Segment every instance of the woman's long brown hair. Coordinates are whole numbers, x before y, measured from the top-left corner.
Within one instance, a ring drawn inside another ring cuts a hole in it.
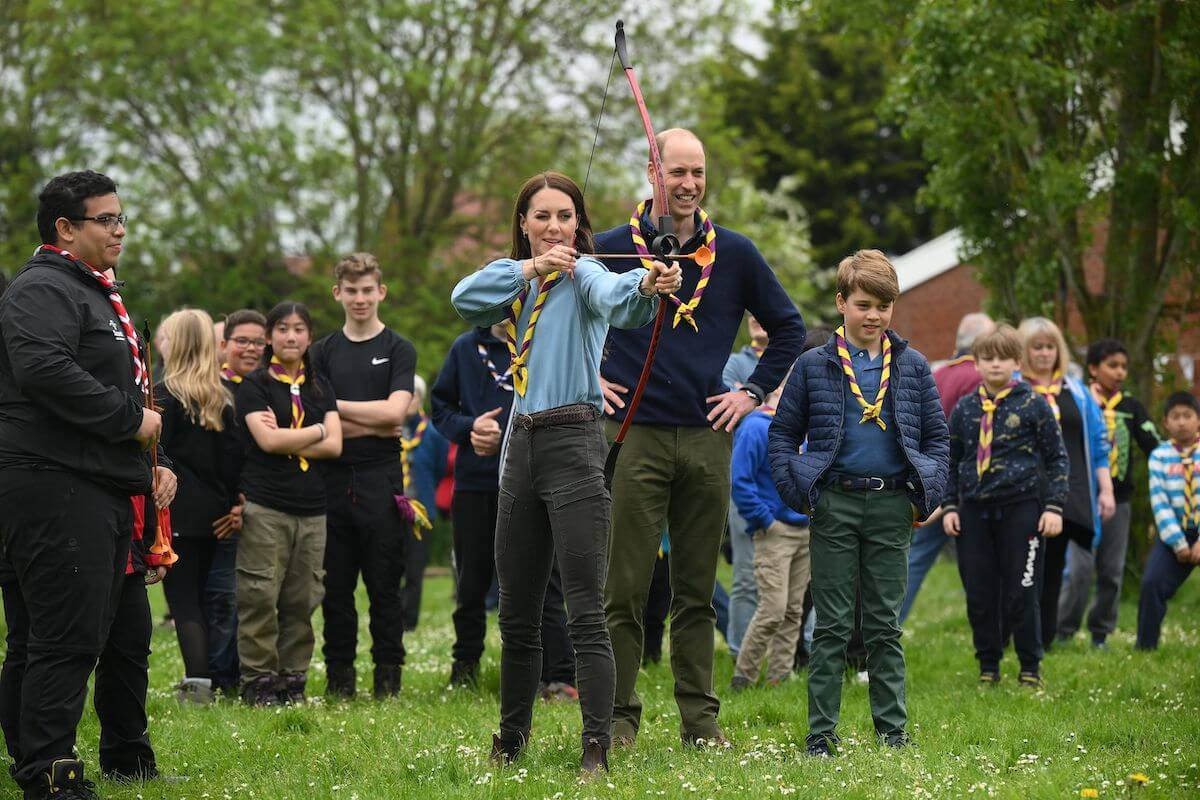
[[[568,195],[572,200],[578,222],[575,237],[574,247],[580,254],[590,254],[596,252],[591,225],[585,208],[583,194],[580,188],[572,179],[561,173],[552,171],[546,171],[531,177],[525,182],[520,191],[514,209],[512,225],[512,248],[510,257],[518,260],[532,257],[530,245],[521,228],[521,219],[527,214],[531,200],[536,193],[546,188],[556,189]]]

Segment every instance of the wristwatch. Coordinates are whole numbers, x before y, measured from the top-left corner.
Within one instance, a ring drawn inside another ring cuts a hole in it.
[[[757,406],[761,406],[765,399],[765,392],[758,385],[751,383],[747,383],[742,386],[742,390],[754,399]]]

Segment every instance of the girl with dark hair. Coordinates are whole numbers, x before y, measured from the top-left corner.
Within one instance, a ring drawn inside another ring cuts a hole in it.
[[[316,460],[338,458],[342,448],[341,428],[333,388],[312,369],[308,352],[312,337],[312,320],[305,305],[286,301],[273,308],[266,317],[268,341],[262,366],[245,378],[237,397],[237,417],[243,420],[249,434],[240,487],[246,498],[237,561],[238,646],[240,660],[243,701],[252,706],[303,701],[314,641],[311,616],[323,598],[323,562],[326,534],[326,491]]]
[[[504,323],[516,396],[501,459],[499,505],[495,541],[496,564],[500,587],[501,675],[501,732],[493,738],[492,758],[507,764],[517,757],[527,742],[542,663],[540,624],[543,601],[553,562],[557,561],[567,606],[569,634],[577,656],[577,683],[583,720],[583,774],[606,770],[615,684],[614,661],[602,602],[607,567],[611,499],[602,472],[608,449],[601,422],[600,357],[609,326],[638,327],[650,322],[657,308],[657,293],[676,291],[681,283],[680,268],[655,261],[651,269],[615,275],[589,255],[594,246],[580,188],[567,176],[547,171],[528,180],[519,192],[513,216],[512,257],[495,261],[458,283],[451,299],[460,316],[478,327]]]

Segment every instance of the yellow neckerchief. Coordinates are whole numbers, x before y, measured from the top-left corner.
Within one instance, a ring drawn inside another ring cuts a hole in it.
[[[413,534],[417,540],[422,540],[420,528],[431,529],[432,525],[427,510],[421,502],[415,498],[407,495],[412,485],[412,479],[410,466],[410,452],[416,449],[421,443],[428,424],[428,417],[422,411],[419,415],[419,421],[412,436],[407,438],[401,436],[401,459],[403,478],[403,488],[408,502],[414,514]]]
[[[980,420],[979,437],[977,448],[977,475],[981,478],[990,466],[994,428],[994,414],[1002,400],[1009,395],[1016,386],[1016,382],[1012,381],[1001,390],[994,397],[990,396],[984,384],[979,385],[979,394],[983,413]]]
[[[873,420],[883,431],[888,428],[881,417],[883,403],[890,381],[891,349],[890,339],[885,332],[881,334],[883,361],[880,383],[874,402],[870,403],[864,397],[855,375],[847,343],[844,337],[844,325],[838,327],[835,333],[837,351],[844,372],[848,379],[851,392],[863,408],[863,413],[860,424]]]
[[[1098,383],[1094,383],[1091,388],[1104,400],[1100,404],[1104,414],[1108,441],[1110,446],[1109,459],[1109,465],[1112,478],[1115,480],[1120,478],[1119,443],[1117,433],[1118,418],[1117,407],[1124,398],[1123,392],[1119,390],[1108,396],[1103,387]]]
[[[228,381],[235,384],[240,384],[244,378],[238,373],[226,362],[221,364],[220,370],[223,378]]]
[[[1063,388],[1063,375],[1061,370],[1056,370],[1053,374],[1049,384],[1042,384],[1031,376],[1027,376],[1027,380],[1037,393],[1043,396],[1050,405],[1056,420],[1061,422],[1061,412],[1058,403],[1058,397],[1061,393]]]
[[[299,430],[303,425],[305,415],[301,393],[301,386],[305,383],[306,375],[302,361],[297,375],[294,379],[286,370],[276,355],[272,355],[268,370],[272,378],[289,386],[292,413],[290,428]],[[307,472],[309,468],[309,461],[304,456],[288,456],[297,458],[302,472]]]
[[[521,396],[525,395],[528,385],[528,362],[536,325],[550,290],[560,277],[560,272],[556,271],[544,276],[541,281],[528,324],[518,350],[516,331],[523,305],[528,296],[528,289],[522,291],[509,310],[508,318],[504,322],[506,335],[505,339],[511,355],[510,372],[512,376],[515,391]]]
[[[1200,527],[1200,510],[1197,506],[1195,491],[1195,464],[1194,455],[1196,447],[1196,442],[1183,449],[1178,444],[1171,442],[1180,457],[1183,469],[1184,481],[1184,528]]]
[[[702,298],[705,289],[709,282],[716,258],[715,228],[706,212],[702,209],[697,209],[704,236],[704,243],[712,253],[712,261],[701,269],[701,274],[691,299],[685,303],[673,294],[667,295],[677,307],[671,327],[677,327],[681,320],[686,321],[698,333],[698,326],[694,317]],[[633,244],[640,257],[640,264],[647,269],[652,269],[652,261],[649,250],[641,230],[641,218],[650,200],[640,202],[630,220],[631,236]]]

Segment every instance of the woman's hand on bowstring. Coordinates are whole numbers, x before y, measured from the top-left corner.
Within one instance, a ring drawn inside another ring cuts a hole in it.
[[[641,290],[644,295],[649,295],[653,292],[660,294],[672,294],[680,289],[682,284],[682,271],[677,261],[669,265],[657,260],[651,262],[651,268],[647,270],[641,281]]]
[[[565,271],[572,280],[578,254],[573,246],[561,244],[553,246],[549,251],[526,260],[522,262],[522,272],[525,279],[530,281],[539,276],[545,276],[557,271]]]

